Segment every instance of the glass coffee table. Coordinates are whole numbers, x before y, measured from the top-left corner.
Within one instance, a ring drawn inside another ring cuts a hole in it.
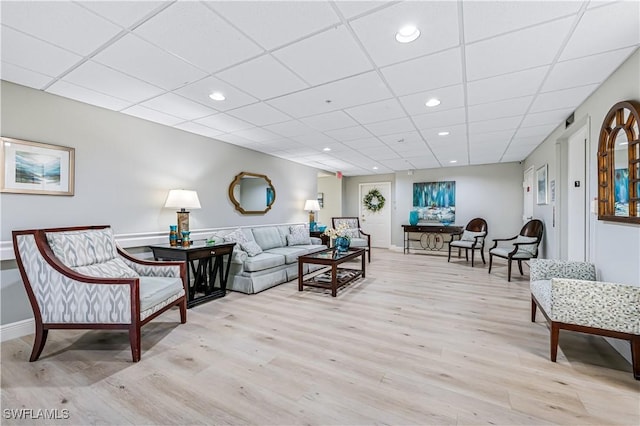
[[[336,297],[338,288],[339,288],[357,279],[357,278],[366,276],[365,250],[361,248],[351,248],[346,252],[340,254],[335,247],[311,254],[298,257],[298,290],[302,292],[303,286],[307,286],[330,289],[332,297]],[[303,264],[327,265],[327,268],[322,272],[316,274],[306,279],[303,275]],[[356,260],[359,256],[361,259],[361,268],[357,269],[342,267],[337,267],[346,262]]]

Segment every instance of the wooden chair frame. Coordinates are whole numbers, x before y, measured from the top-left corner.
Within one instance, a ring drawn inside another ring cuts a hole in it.
[[[336,226],[336,220],[355,220],[357,223],[357,228],[361,235],[365,236],[367,242],[367,246],[365,249],[368,254],[368,262],[371,263],[371,243],[370,234],[364,232],[360,226],[359,219],[358,217],[332,217],[332,227],[335,228]]]
[[[528,260],[533,258],[537,258],[537,250],[535,255],[524,258],[512,258],[519,250],[519,246],[533,244],[539,245],[542,239],[544,231],[544,227],[543,222],[537,219],[533,219],[526,223],[522,228],[519,234],[513,237],[504,239],[493,239],[494,244],[489,251],[489,257],[490,259],[488,272],[491,273],[493,256],[501,257],[507,259],[508,263],[508,281],[511,281],[512,260],[517,260],[519,271],[521,275],[523,275],[522,262],[524,260]],[[519,236],[535,237],[536,241],[528,243],[513,243],[514,249],[505,257],[491,253],[491,250],[497,247],[499,242],[510,241],[514,240]]]

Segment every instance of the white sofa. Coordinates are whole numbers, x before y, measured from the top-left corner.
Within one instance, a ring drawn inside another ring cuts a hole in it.
[[[298,256],[317,252],[327,248],[319,238],[309,236],[308,224],[292,224],[288,225],[279,225],[244,227],[217,231],[210,237],[219,240],[232,241],[236,242],[231,262],[231,267],[227,284],[228,289],[248,294],[253,294],[292,280],[298,277]],[[305,265],[304,270],[305,274],[311,271],[319,269],[319,265]],[[299,231],[297,237],[291,232],[295,228]],[[237,241],[244,238],[247,242]]]

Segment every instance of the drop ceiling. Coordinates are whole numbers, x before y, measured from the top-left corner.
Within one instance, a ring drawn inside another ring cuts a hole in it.
[[[1,2],[1,79],[251,149],[330,172],[340,171],[347,176],[389,173],[403,170],[522,161],[640,46],[640,3],[636,1],[462,1],[371,1],[228,1],[194,2],[112,1]],[[413,24],[422,32],[414,43],[397,43],[395,33],[404,25]],[[214,90],[225,95],[225,101],[213,101],[209,96]],[[439,98],[440,105],[429,108],[424,105],[429,98]]]

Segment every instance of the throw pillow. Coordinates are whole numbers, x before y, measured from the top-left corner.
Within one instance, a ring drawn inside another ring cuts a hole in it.
[[[518,250],[517,255],[536,256],[537,252],[537,244],[523,244],[518,246]],[[532,243],[537,241],[537,237],[531,237],[523,236],[519,235],[513,243]]]
[[[461,237],[461,241],[467,241],[474,242],[476,241],[476,237],[483,237],[487,234],[484,232],[476,232],[472,231],[464,230],[462,235]],[[482,238],[479,238],[478,241],[480,243],[482,242]]]
[[[81,274],[94,277],[105,278],[136,278],[139,276],[135,271],[125,264],[123,260],[119,258],[115,258],[105,262],[88,265],[73,267],[70,268]]]
[[[248,241],[248,242],[240,244],[243,250],[246,251],[249,257],[253,257],[263,252],[262,248],[254,241]]]
[[[296,245],[310,245],[311,243],[310,235],[308,227],[305,225],[295,225],[290,227],[290,233],[287,237],[287,243],[289,246]]]
[[[248,255],[252,257],[257,255],[263,252],[261,247],[254,241],[249,239],[240,228],[236,230],[224,236],[224,240],[227,242],[234,242],[242,248]]]

